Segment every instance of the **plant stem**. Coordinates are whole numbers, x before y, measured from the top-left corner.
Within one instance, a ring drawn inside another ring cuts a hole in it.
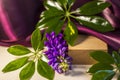
[[[76,17],[72,15],[69,16],[73,18],[76,19]]]

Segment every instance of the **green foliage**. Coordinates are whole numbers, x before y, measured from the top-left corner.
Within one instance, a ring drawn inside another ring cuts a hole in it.
[[[99,13],[103,11],[105,8],[110,6],[110,3],[104,1],[104,2],[100,0],[94,0],[92,1],[88,3],[87,3],[78,9],[77,9],[81,15],[94,15]]]
[[[74,3],[76,0],[67,0],[68,2],[68,6],[71,7]]]
[[[30,53],[31,51],[25,47],[20,45],[13,45],[15,46],[10,46],[7,50],[10,54],[18,56],[24,55]]]
[[[21,80],[30,80],[30,79],[33,75],[35,71],[35,62],[32,61],[28,63],[21,71],[19,75],[20,79]]]
[[[65,25],[65,32],[64,32],[66,40],[67,40],[70,45],[73,45],[74,41],[77,37],[76,37],[78,33],[76,28],[75,23],[74,23],[72,18],[73,18],[78,21],[80,25],[83,25],[96,31],[102,32],[106,32],[113,31],[114,29],[107,20],[106,20],[101,17],[94,15],[100,13],[106,8],[110,6],[110,3],[109,3],[105,1],[97,0],[91,1],[87,3],[81,7],[80,7],[75,10],[72,10],[71,12],[71,7],[75,2],[75,0],[46,0],[45,2],[44,0],[44,5],[46,10],[42,12],[41,16],[40,16],[41,18],[37,25],[40,29],[45,28],[47,28],[46,32],[49,32],[54,31],[58,34],[61,30],[63,26],[63,25],[66,21],[67,25],[66,27]],[[70,33],[71,31],[70,27],[68,27],[68,24],[72,25],[72,27],[75,32],[75,33],[71,35]],[[72,37],[75,36],[74,39],[71,40],[71,36]]]
[[[57,0],[58,3],[62,6],[66,7],[68,2],[68,0]]]
[[[115,72],[111,70],[102,70],[98,71],[94,74],[93,75],[92,79],[90,80],[111,80],[115,74]]]
[[[114,51],[112,52],[112,56],[109,54],[105,52],[101,51],[94,51],[96,52],[92,52],[90,55],[92,58],[98,61],[99,62],[95,64],[91,67],[90,67],[88,72],[91,73],[92,73],[92,79],[90,80],[111,80],[115,74],[119,71],[120,74],[120,65],[119,60],[120,62],[120,57],[119,53],[118,53]],[[119,76],[118,75],[118,80],[119,80]]]
[[[54,27],[52,26],[57,27],[57,25],[53,25],[58,23],[59,20],[60,22],[60,20],[63,16],[64,13],[59,5],[59,8],[58,5],[53,1],[45,1],[44,5],[46,9],[46,10],[42,12],[41,16],[41,20],[38,22],[37,27],[41,28],[45,27],[49,27],[47,26],[52,27]],[[52,4],[52,5],[51,6],[51,4]]]
[[[20,68],[25,65],[28,61],[28,58],[30,57],[24,57],[20,58],[10,62],[11,63],[8,63],[2,71],[3,72],[8,72],[16,70]]]
[[[91,73],[95,73],[100,70],[113,70],[113,66],[109,64],[101,63],[97,63],[95,64],[90,68],[88,72]]]
[[[74,22],[73,24],[70,20],[67,24],[67,26],[64,32],[66,41],[71,45],[74,45],[74,42],[78,34],[78,31],[75,25],[74,26]]]
[[[40,75],[50,80],[53,80],[54,76],[54,74],[55,74],[53,69],[48,65],[49,64],[41,60],[38,60],[37,66],[37,70]]]
[[[54,10],[54,9],[62,11],[62,9],[58,2],[49,0],[45,0],[47,1],[44,1],[44,7],[46,8],[45,12],[47,10],[51,10],[49,9]],[[60,12],[60,14],[61,14],[61,13]],[[57,15],[58,15],[58,14],[57,13]]]
[[[50,22],[45,23],[49,25],[48,29],[45,31],[49,32],[54,31],[54,32],[58,32],[58,30],[61,31],[61,27],[62,27],[64,22],[61,22],[60,17],[55,17],[57,18],[53,18]],[[51,25],[51,23],[52,23],[52,24]],[[60,28],[59,29],[59,27],[60,27]],[[57,28],[58,28],[58,29],[57,30]]]
[[[57,0],[58,3],[62,6],[64,6],[64,8],[67,8],[68,5],[69,8],[74,4],[75,0]]]
[[[42,51],[43,50],[41,50],[44,45],[41,43],[43,43],[41,34],[39,28],[37,28],[32,34],[31,41],[33,49],[34,47],[34,52],[31,51],[26,47],[19,45],[12,46],[8,48],[8,52],[11,54],[18,56],[23,56],[23,57],[17,59],[13,61],[12,61],[6,65],[2,71],[2,72],[6,73],[4,72],[8,72],[16,70],[22,67],[24,68],[20,71],[20,72],[19,76],[20,80],[30,80],[33,75],[35,71],[35,64],[38,60],[37,69],[38,73],[42,76],[50,80],[53,80],[54,76],[54,74],[55,74],[53,69],[46,62],[42,61],[43,57],[45,57],[45,56]],[[31,53],[26,57],[24,57],[24,55],[29,54],[27,53]],[[47,58],[46,59],[47,61]]]
[[[101,63],[112,64],[114,63],[114,58],[113,60],[112,56],[108,55],[110,54],[102,51],[96,51],[91,53],[90,52],[90,56],[94,59]]]
[[[32,34],[31,41],[32,47],[33,47],[35,51],[39,49],[40,47],[41,37],[40,30],[37,28]]]
[[[115,50],[114,52],[113,50],[112,55],[116,64],[120,64],[120,57],[119,52],[118,54]]]
[[[53,30],[54,32],[55,30],[56,34],[60,33],[61,31],[62,26],[64,25],[64,21],[60,20],[60,22],[59,20],[56,26],[58,27],[54,27]]]
[[[120,80],[120,74],[117,79],[118,80]]]
[[[76,17],[77,21],[81,24],[86,26],[87,27],[92,29],[96,31],[103,32],[108,32],[114,30],[110,23],[106,20],[101,17],[95,16],[78,16],[80,17]]]

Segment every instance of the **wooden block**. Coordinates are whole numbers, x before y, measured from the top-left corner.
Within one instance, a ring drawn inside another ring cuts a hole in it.
[[[91,58],[89,55],[90,52],[98,50],[107,51],[107,44],[101,40],[95,37],[86,35],[79,35],[75,42],[75,46],[69,46],[69,54],[73,59],[73,64],[92,64],[96,62],[92,59]]]

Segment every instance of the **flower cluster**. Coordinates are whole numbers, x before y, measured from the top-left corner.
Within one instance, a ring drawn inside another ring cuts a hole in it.
[[[49,60],[48,64],[55,70],[59,73],[63,73],[71,69],[71,64],[72,58],[69,56],[68,56],[67,52],[68,54],[68,47],[67,42],[63,39],[63,35],[64,34],[60,33],[57,35],[56,36],[55,32],[51,32],[50,34],[47,33],[46,35],[47,41],[44,42],[46,43],[44,43],[47,49],[47,51],[45,51],[45,53],[47,56]]]

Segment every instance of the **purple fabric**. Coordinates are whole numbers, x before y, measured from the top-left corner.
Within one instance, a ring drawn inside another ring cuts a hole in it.
[[[21,44],[28,45],[29,43],[26,39],[32,32],[35,28],[35,26],[38,20],[39,20],[39,16],[41,12],[43,9],[42,0],[0,0],[0,45],[6,45],[4,46],[15,44]]]
[[[114,13],[114,15],[120,19],[120,0],[108,0],[112,5]]]
[[[78,25],[77,27],[80,33],[81,32],[86,33],[90,35],[92,35],[102,40],[108,44],[109,45],[116,50],[118,50],[120,47],[120,31],[109,32],[105,33],[100,33],[93,30],[89,29],[86,27]]]
[[[108,0],[108,2],[109,2],[113,5],[111,7],[106,9],[103,11],[103,15],[113,26],[114,27],[118,29],[119,27],[120,29],[119,24],[120,26],[120,7],[119,3],[120,5],[120,0]]]

